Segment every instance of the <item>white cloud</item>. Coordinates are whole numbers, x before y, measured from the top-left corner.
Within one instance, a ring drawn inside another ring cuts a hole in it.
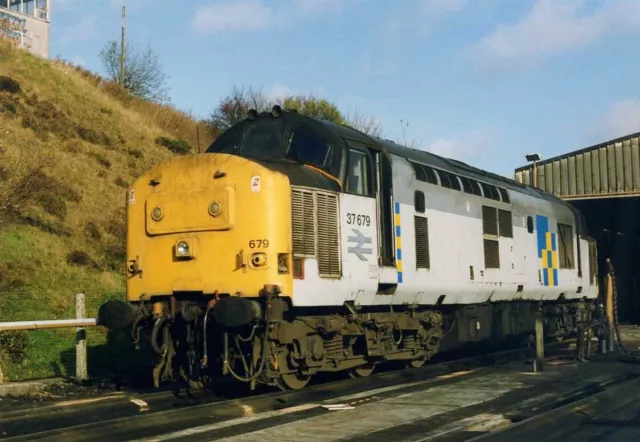
[[[458,12],[465,8],[467,4],[467,0],[426,0],[424,5],[425,11],[429,14],[445,13],[449,13]]]
[[[608,137],[615,138],[631,134],[631,133],[640,132],[640,99],[628,99],[613,104],[608,113],[605,120],[605,128]]]
[[[295,0],[283,6],[275,7],[265,0],[222,0],[198,8],[191,22],[193,29],[201,33],[232,31],[236,32],[259,31],[283,27],[306,17],[317,16],[317,14],[331,11],[342,10],[348,3],[344,0]]]
[[[346,4],[345,0],[295,0],[295,6],[301,11],[309,12],[314,11],[337,10],[341,10]]]
[[[285,97],[290,96],[295,94],[293,90],[282,84],[277,83],[265,91],[264,92],[265,96],[269,98],[269,100],[278,103],[282,103]]]
[[[534,4],[525,17],[515,24],[498,26],[492,33],[483,38],[473,50],[474,55],[482,62],[494,67],[519,66],[524,67],[536,65],[545,57],[586,46],[609,33],[630,28],[637,28],[640,23],[640,2],[629,0],[612,1],[589,13],[582,12],[583,0],[564,0],[560,1],[544,0],[536,0]]]
[[[267,29],[271,26],[274,15],[272,8],[264,5],[261,0],[242,0],[238,1],[230,1],[222,3],[217,3],[201,7],[196,13],[192,21],[192,25],[196,31],[203,32],[236,31],[262,30]]]
[[[493,149],[495,138],[495,134],[487,131],[477,130],[461,137],[454,139],[442,137],[437,139],[429,144],[424,150],[440,156],[466,162],[486,155],[488,151]]]

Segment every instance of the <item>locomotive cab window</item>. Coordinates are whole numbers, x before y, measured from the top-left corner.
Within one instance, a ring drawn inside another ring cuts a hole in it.
[[[324,168],[331,149],[330,143],[310,128],[300,124],[295,124],[292,128],[289,147],[287,155],[289,158],[303,164],[309,164],[318,168]]]
[[[570,224],[569,225],[558,223],[558,249],[559,269],[575,269],[574,260],[573,228]]]
[[[527,229],[528,233],[533,233],[534,231],[534,224],[533,217],[531,216],[527,216]]]
[[[247,126],[243,134],[240,154],[263,159],[275,159],[282,158],[283,148],[284,122],[280,119],[263,119]]]
[[[370,180],[369,175],[370,168],[368,156],[363,152],[349,148],[348,170],[346,190],[349,193],[365,196],[370,196]]]

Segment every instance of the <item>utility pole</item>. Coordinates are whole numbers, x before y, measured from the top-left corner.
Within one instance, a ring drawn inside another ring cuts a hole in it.
[[[123,4],[122,9],[122,17],[121,40],[121,45],[120,68],[120,83],[121,87],[124,87],[124,83],[125,61],[125,16],[126,14],[125,7]]]

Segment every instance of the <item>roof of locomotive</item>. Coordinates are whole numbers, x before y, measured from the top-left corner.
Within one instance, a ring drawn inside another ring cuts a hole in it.
[[[469,165],[457,160],[443,157],[426,151],[408,147],[395,142],[366,134],[356,129],[328,121],[306,116],[300,116],[313,126],[318,126],[338,137],[350,139],[377,147],[391,154],[404,158],[408,160],[426,165],[452,173],[474,179],[539,198],[564,204],[569,204],[554,195],[533,187],[527,186],[516,181]]]
[[[324,129],[323,132],[331,132],[333,138],[344,138],[375,146],[391,154],[404,158],[408,160],[426,165],[458,175],[470,178],[537,198],[568,208],[575,215],[577,233],[587,233],[585,218],[578,209],[570,203],[538,188],[522,184],[514,180],[471,166],[458,160],[447,158],[425,151],[401,145],[393,141],[371,136],[351,127],[295,113],[298,118],[302,117],[308,124]]]

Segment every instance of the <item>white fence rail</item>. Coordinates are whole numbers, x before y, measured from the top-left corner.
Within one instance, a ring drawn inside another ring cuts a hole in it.
[[[41,329],[66,328],[76,327],[76,361],[75,366],[76,378],[79,382],[88,379],[87,358],[87,351],[85,327],[96,327],[96,318],[86,318],[85,301],[85,296],[82,292],[76,295],[76,319],[54,320],[30,321],[0,322],[0,331],[32,330]],[[0,366],[0,384],[4,379],[2,371]]]

